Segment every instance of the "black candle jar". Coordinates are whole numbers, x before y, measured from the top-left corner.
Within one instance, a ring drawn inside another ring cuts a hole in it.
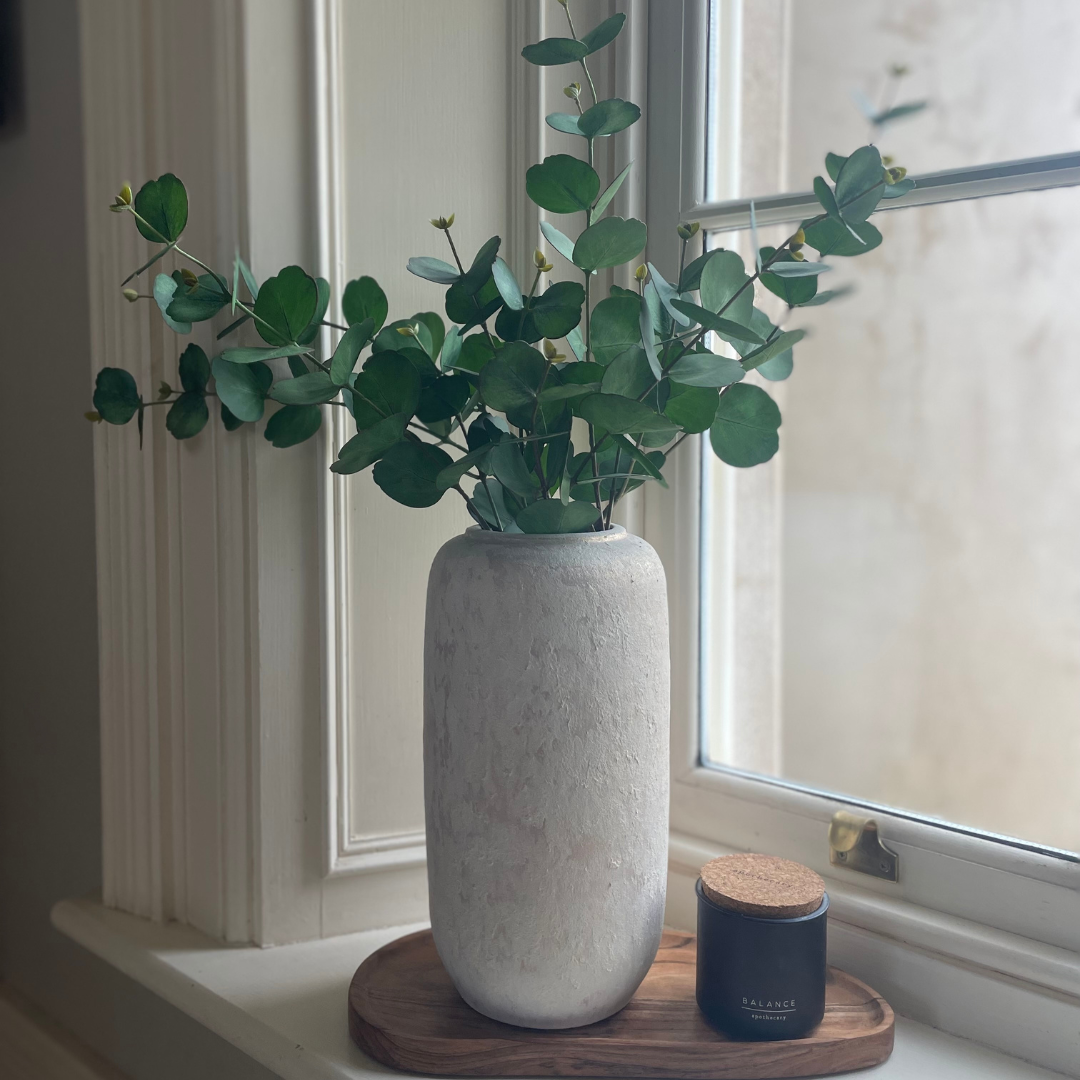
[[[708,1021],[730,1037],[739,1040],[791,1039],[807,1034],[822,1021],[825,1010],[827,894],[823,894],[819,908],[809,914],[787,918],[760,917],[725,908],[708,897],[699,878],[696,886],[698,912],[696,997],[700,1009]]]

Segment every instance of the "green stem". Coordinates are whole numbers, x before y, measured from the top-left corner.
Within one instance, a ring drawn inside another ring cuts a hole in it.
[[[583,57],[580,62],[587,80],[594,105],[598,102],[595,86],[587,65],[585,58]],[[577,38],[568,4],[563,4],[572,37],[577,40]]]

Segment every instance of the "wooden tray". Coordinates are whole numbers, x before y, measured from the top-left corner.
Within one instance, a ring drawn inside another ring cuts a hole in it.
[[[400,938],[371,955],[357,970],[349,990],[349,1022],[352,1039],[370,1056],[393,1068],[429,1075],[505,1077],[667,1077],[694,1080],[750,1080],[835,1074],[884,1062],[892,1051],[894,1018],[890,1005],[863,983],[838,969],[829,969],[825,1019],[813,1033],[796,1041],[734,1042],[713,1030],[702,1017],[695,1002],[696,941],[693,935],[665,932],[655,963],[631,1002],[616,1015],[588,1027],[556,1031],[539,1031],[502,1024],[476,1013],[459,997],[439,959],[429,930]]]

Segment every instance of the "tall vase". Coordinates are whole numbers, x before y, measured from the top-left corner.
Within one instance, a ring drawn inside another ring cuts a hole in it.
[[[428,586],[425,650],[424,761],[430,909],[435,945],[449,974],[466,1003],[495,1020],[530,1028],[569,1028],[597,1022],[624,1007],[647,972],[660,942],[666,889],[669,773],[669,668],[666,581],[660,560],[649,544],[617,527],[603,533],[535,536],[470,530],[446,543],[434,559]]]

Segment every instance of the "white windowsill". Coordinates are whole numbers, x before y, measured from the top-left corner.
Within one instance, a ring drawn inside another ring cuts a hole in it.
[[[356,967],[375,949],[418,926],[397,927],[266,949],[222,945],[189,928],[173,924],[161,925],[110,910],[89,899],[58,902],[51,917],[59,930],[287,1080],[352,1080],[391,1072],[365,1056],[348,1038],[345,993]],[[1046,1080],[1058,1075],[898,1016],[895,1051],[887,1063],[861,1073],[882,1080]]]

